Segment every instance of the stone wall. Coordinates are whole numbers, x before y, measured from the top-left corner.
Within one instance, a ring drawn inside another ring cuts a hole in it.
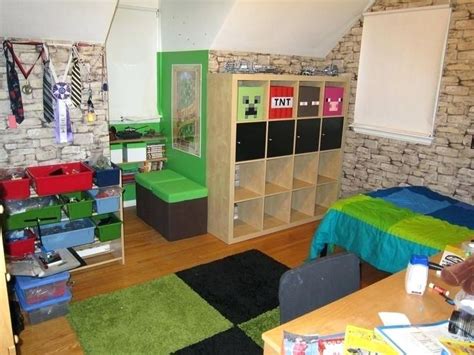
[[[43,118],[42,84],[43,66],[41,60],[38,61],[28,79],[34,91],[29,95],[22,94],[25,116],[25,120],[15,129],[7,127],[7,115],[11,114],[6,75],[5,56],[0,54],[0,168],[40,165],[82,160],[88,159],[92,155],[104,154],[109,157],[108,114],[108,102],[106,97],[103,98],[100,92],[102,80],[102,62],[100,55],[104,48],[100,46],[79,47],[79,51],[84,61],[81,71],[83,84],[83,93],[82,97],[83,111],[76,108],[70,109],[70,113],[74,138],[73,142],[60,144],[55,142],[54,133],[54,123],[47,123]],[[66,66],[69,54],[69,48],[61,46],[50,46],[49,50],[58,76],[62,76]],[[14,49],[26,69],[30,68],[38,54],[34,46],[14,45]],[[93,102],[97,116],[96,122],[90,123],[84,123],[84,114],[87,108],[88,86],[87,64],[91,67],[90,78],[90,85],[93,95]],[[21,86],[26,80],[16,65]],[[106,72],[104,67],[104,76]]]
[[[428,186],[432,189],[468,202],[474,202],[474,149],[469,148],[474,134],[474,0],[452,0],[451,4],[453,9],[448,37],[448,45],[445,59],[435,126],[434,142],[429,146],[414,144],[393,140],[358,134],[350,130],[346,132],[346,141],[343,169],[342,194],[349,194],[355,191],[409,184]],[[344,37],[326,58],[339,66],[341,71],[357,74],[363,22],[359,21]],[[447,1],[377,0],[370,11],[379,11],[421,6],[438,5]],[[354,106],[356,91],[356,80],[352,84],[349,112],[349,123],[353,122]]]
[[[402,185],[422,185],[470,203],[474,203],[474,149],[470,149],[471,140],[474,133],[474,0],[452,0],[451,4],[453,9],[435,126],[435,138],[433,144],[429,146],[358,134],[351,130],[347,131],[343,166],[342,195],[348,195],[357,191]],[[354,106],[357,85],[356,78],[358,67],[363,23],[359,20],[325,59],[307,57],[252,53],[210,51],[209,72],[221,72],[225,62],[244,59],[255,63],[275,66],[284,73],[297,74],[305,66],[321,68],[331,63],[338,65],[340,72],[352,74],[351,90],[348,117],[349,124],[353,122]],[[369,11],[380,11],[404,8],[445,4],[445,0],[377,0]]]

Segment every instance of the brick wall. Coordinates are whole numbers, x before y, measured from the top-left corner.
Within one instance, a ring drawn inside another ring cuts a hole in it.
[[[100,92],[102,76],[102,62],[99,57],[104,47],[96,45],[92,47],[80,47],[79,51],[84,62],[92,65],[91,70],[90,81],[97,120],[93,123],[84,123],[84,113],[87,107],[88,87],[87,72],[84,67],[81,71],[83,82],[83,112],[76,108],[70,109],[74,142],[59,144],[55,142],[54,133],[54,123],[46,123],[43,118],[42,85],[43,66],[41,60],[38,61],[28,79],[33,89],[32,94],[26,95],[22,93],[25,115],[25,120],[15,129],[7,128],[6,116],[11,113],[6,76],[5,58],[2,52],[0,56],[0,168],[17,166],[22,167],[41,164],[40,165],[88,159],[92,155],[101,154],[109,156],[108,117],[108,106],[107,97],[103,99]],[[69,54],[67,47],[50,46],[49,50],[58,76],[62,76],[66,66]],[[33,46],[16,45],[14,48],[25,68],[31,67],[38,54]],[[20,70],[16,67],[20,80],[20,85],[26,82]]]
[[[435,138],[433,144],[428,146],[359,134],[350,130],[346,132],[346,142],[343,166],[342,195],[348,195],[357,191],[402,185],[424,185],[442,193],[472,203],[474,202],[474,149],[470,149],[471,140],[474,133],[474,0],[451,0],[453,10],[448,38],[448,44],[435,123]],[[211,72],[221,71],[226,61],[245,59],[259,64],[274,65],[285,73],[298,74],[302,67],[310,66],[321,68],[330,63],[336,64],[343,73],[351,73],[353,78],[357,74],[363,23],[360,19],[329,54],[325,59],[305,57],[266,54],[214,51],[210,51],[209,68]],[[403,8],[445,4],[447,1],[425,0],[376,0],[370,11],[393,10]],[[351,91],[348,118],[349,123],[353,122],[354,106],[357,82],[353,80],[351,84]]]

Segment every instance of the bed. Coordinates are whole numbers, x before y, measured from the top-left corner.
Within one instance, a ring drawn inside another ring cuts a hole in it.
[[[444,249],[447,244],[456,245],[468,239],[474,239],[474,206],[442,195],[425,187],[417,186],[389,188],[352,196],[335,202],[328,210],[316,231],[311,243],[309,259],[317,258],[326,245],[337,245],[356,254],[363,260],[383,271],[394,273],[405,268],[412,254],[417,254],[431,256]]]

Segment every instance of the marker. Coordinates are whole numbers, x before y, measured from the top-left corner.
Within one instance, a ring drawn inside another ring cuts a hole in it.
[[[448,298],[449,292],[449,291],[433,283],[429,283],[428,287],[436,291],[439,295],[443,297],[447,303],[454,306],[455,304],[454,300],[449,297]]]

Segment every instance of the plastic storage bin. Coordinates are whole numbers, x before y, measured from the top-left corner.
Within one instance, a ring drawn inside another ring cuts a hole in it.
[[[93,170],[85,164],[80,162],[75,162],[71,163],[59,164],[53,165],[29,167],[26,169],[28,174],[31,176],[33,184],[38,195],[48,195],[72,192],[83,190],[87,190],[92,188],[92,180]]]
[[[0,180],[0,198],[4,200],[10,200],[25,199],[30,196],[30,177],[22,177],[17,179],[8,179]]]
[[[114,164],[119,164],[123,162],[123,144],[119,143],[111,143],[110,147],[111,155],[111,162],[116,163]]]
[[[43,245],[46,250],[53,250],[71,247],[94,242],[94,231],[95,225],[89,218],[70,221],[65,221],[58,223],[51,224],[41,227],[41,240]]]
[[[61,217],[61,206],[58,199],[54,196],[50,196],[46,197],[34,197],[26,200],[16,201],[7,201],[5,204],[7,214],[6,221],[6,229],[21,229],[23,228],[37,225],[37,221],[41,224],[52,223],[60,221]]]
[[[17,294],[21,294],[26,304],[31,305],[43,302],[55,298],[63,296],[67,290],[67,283],[70,277],[70,273],[66,271],[66,272],[59,273],[48,277],[42,278],[18,276],[15,279],[15,290]]]
[[[22,257],[28,254],[34,253],[35,247],[36,234],[30,229],[26,229],[22,230],[18,230],[5,233],[6,243],[6,253],[13,257]]]
[[[108,187],[110,188],[105,188],[90,190],[88,192],[94,200],[94,210],[99,214],[104,214],[118,211],[120,208],[120,201],[121,187]]]
[[[92,219],[96,226],[95,233],[99,240],[103,242],[108,241],[119,238],[121,235],[121,229],[122,221],[112,213],[111,214],[99,215],[92,217]]]
[[[124,145],[124,161],[129,162],[139,162],[146,161],[146,143],[142,142],[138,142],[136,143],[128,143]]]
[[[86,192],[76,192],[72,193],[60,195],[60,199],[62,202],[66,213],[71,220],[89,217],[92,215],[93,205],[93,201],[90,195]]]
[[[34,305],[28,305],[23,297],[21,293],[17,294],[20,305],[23,310],[26,314],[28,322],[31,324],[36,324],[52,319],[62,316],[66,315],[69,311],[68,306],[72,296],[69,290],[66,290],[65,294],[62,296],[48,300],[44,302],[38,303]]]
[[[116,165],[112,163],[112,168],[106,169],[94,169],[95,173],[94,181],[97,186],[100,187],[111,186],[120,184],[120,168],[116,166]]]

